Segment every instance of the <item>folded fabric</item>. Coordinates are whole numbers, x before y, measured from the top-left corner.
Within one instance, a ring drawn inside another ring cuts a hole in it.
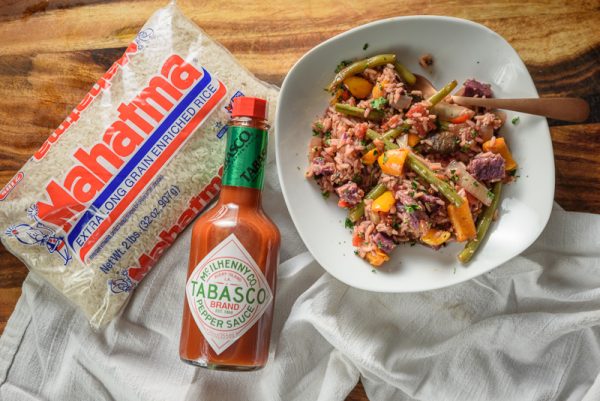
[[[205,400],[209,401],[268,400],[344,400],[361,377],[370,400],[577,400],[596,401],[600,399],[600,216],[554,210],[548,226],[537,242],[521,255],[485,275],[453,287],[416,294],[381,294],[349,288],[326,273],[308,254],[293,227],[279,190],[273,163],[269,164],[264,206],[282,230],[282,250],[270,360],[265,370],[248,373],[217,372],[193,367],[178,360],[178,344],[190,234],[188,229],[138,288],[122,316],[98,333],[84,324],[84,316],[37,276],[30,274],[23,285],[23,293],[0,341],[0,399],[4,401],[21,400]]]

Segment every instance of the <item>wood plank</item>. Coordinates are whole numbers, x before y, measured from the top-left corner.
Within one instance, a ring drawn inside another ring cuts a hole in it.
[[[20,285],[19,287],[9,288],[4,288],[0,290],[0,334],[3,332],[9,317],[14,309],[19,298],[21,294],[21,290]]]
[[[345,401],[369,401],[367,397],[362,383],[359,380],[359,382],[355,388],[348,395]]]
[[[551,132],[555,156],[556,170],[556,187],[555,198],[558,203],[567,210],[596,213],[600,213],[600,158],[600,123],[595,124],[552,127]]]
[[[4,246],[0,244],[0,293],[5,289],[20,287],[26,276],[28,271],[24,264],[15,256],[8,252]],[[3,316],[0,312],[0,322]]]
[[[556,199],[565,209],[600,213],[600,93],[600,9],[596,1],[538,0],[522,2],[475,0],[468,2],[446,1],[373,1],[362,3],[347,0],[298,2],[293,0],[250,2],[243,0],[229,0],[226,7],[219,1],[178,0],[178,4],[189,17],[225,46],[246,66],[260,78],[279,85],[288,70],[302,54],[320,42],[355,26],[379,19],[401,15],[428,14],[448,15],[470,19],[488,26],[506,38],[524,60],[541,96],[581,96],[591,103],[593,114],[586,124],[572,125],[550,120],[556,165]],[[0,130],[0,187],[6,183],[85,94],[96,80],[121,53],[145,21],[156,9],[165,5],[166,0],[55,0],[8,0],[0,3]],[[0,245],[0,334],[16,302],[28,270]],[[347,401],[367,401],[363,387],[360,383],[348,396]],[[134,7],[135,13],[122,12]]]

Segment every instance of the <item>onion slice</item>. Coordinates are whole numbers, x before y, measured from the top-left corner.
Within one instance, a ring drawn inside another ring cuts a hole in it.
[[[472,118],[475,113],[474,111],[468,108],[454,104],[450,104],[445,102],[441,102],[431,108],[431,113],[435,114],[440,120],[446,121],[450,121],[464,115],[468,115],[468,119]]]
[[[402,148],[408,148],[408,134],[402,134],[404,135],[400,136],[397,142],[398,145]]]
[[[457,183],[474,197],[481,201],[484,205],[489,206],[493,199],[493,193],[483,184],[475,179],[472,175],[468,173],[464,164],[453,160],[447,167],[447,172],[449,176],[456,175],[458,179]]]

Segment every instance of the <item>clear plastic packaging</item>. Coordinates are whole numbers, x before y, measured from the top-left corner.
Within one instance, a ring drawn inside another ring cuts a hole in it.
[[[235,60],[229,52],[209,37],[184,15],[173,2],[151,17],[125,52],[98,81],[80,103],[0,193],[0,237],[6,248],[21,259],[31,271],[42,276],[84,312],[94,327],[100,327],[117,315],[135,287],[180,233],[217,194],[219,189],[227,123],[232,99],[237,96],[246,95],[266,98],[273,109],[277,98],[277,89],[258,80]]]

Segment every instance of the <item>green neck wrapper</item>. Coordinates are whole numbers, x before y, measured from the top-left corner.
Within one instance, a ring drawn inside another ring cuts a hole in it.
[[[228,130],[224,168],[222,180],[222,185],[226,186],[247,187],[262,190],[264,178],[264,165],[267,157],[268,139],[268,134],[266,130],[250,127],[234,126],[230,126]]]

